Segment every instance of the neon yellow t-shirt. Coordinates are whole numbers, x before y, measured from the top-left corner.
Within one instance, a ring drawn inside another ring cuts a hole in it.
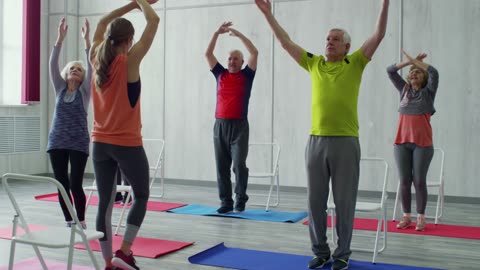
[[[359,137],[358,131],[359,127],[357,110],[358,96],[363,71],[369,60],[360,49],[359,49],[352,54],[345,57],[343,61],[333,62],[327,62],[323,56],[316,56],[304,51],[302,54],[300,65],[311,74],[312,92],[311,118],[312,124],[310,134],[320,136],[350,136]]]

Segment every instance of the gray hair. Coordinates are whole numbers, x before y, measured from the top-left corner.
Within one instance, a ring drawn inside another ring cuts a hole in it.
[[[79,60],[75,60],[77,61],[72,61],[66,64],[64,68],[63,69],[60,74],[62,78],[66,81],[67,81],[68,75],[68,73],[71,67],[75,65],[79,65],[81,67],[84,77],[83,75],[82,81],[83,81],[86,71],[83,62]]]
[[[344,45],[349,44],[351,44],[351,38],[347,31],[341,28],[334,28],[329,31],[339,31],[343,33],[343,41]],[[348,54],[349,49],[348,51],[347,49],[346,54]]]
[[[238,53],[243,61],[244,58],[243,53],[239,50],[236,49],[236,50],[229,51],[231,52],[228,54]]]
[[[351,38],[347,31],[341,28],[334,28],[329,31],[339,31],[343,33],[343,38],[344,44],[352,43],[351,42]]]

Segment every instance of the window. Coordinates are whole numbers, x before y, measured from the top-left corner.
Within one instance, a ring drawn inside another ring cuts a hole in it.
[[[21,103],[22,71],[22,35],[23,1],[17,0],[2,0],[0,3],[0,83],[0,105],[13,105]]]

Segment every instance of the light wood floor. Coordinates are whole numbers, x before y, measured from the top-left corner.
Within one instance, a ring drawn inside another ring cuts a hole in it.
[[[180,241],[195,241],[194,245],[157,259],[149,259],[136,257],[138,265],[145,270],[162,269],[171,270],[182,269],[203,270],[224,269],[209,266],[193,265],[188,262],[188,257],[224,241],[226,246],[305,255],[311,255],[308,233],[308,228],[300,222],[292,224],[254,221],[227,218],[195,216],[155,212],[148,212],[140,232],[140,236]],[[480,269],[480,240],[472,240],[390,233],[386,250],[378,256],[378,262],[448,269]],[[63,218],[57,203],[33,201],[33,195],[55,192],[42,185],[28,185],[18,183],[13,185],[19,189],[21,201],[28,203],[27,211],[32,223],[63,224]],[[171,184],[167,184],[165,197],[163,201],[201,204],[214,206],[218,204],[216,187]],[[480,205],[447,203],[442,223],[474,226],[480,226]],[[275,210],[284,211],[306,211],[306,192],[282,192],[281,197],[281,206]],[[0,198],[3,202],[0,206],[0,228],[11,225],[12,213],[2,186]],[[9,241],[0,239],[0,265],[7,265],[9,250]],[[44,249],[43,254],[48,259],[64,261],[66,257],[66,251]],[[34,256],[33,249],[19,245],[16,254],[16,261]],[[80,265],[90,265],[86,251],[75,250],[74,261]],[[350,258],[370,262],[372,253],[354,252]],[[94,226],[96,207],[88,208],[87,220],[88,226]],[[354,236],[351,246],[370,244]],[[389,217],[391,217],[393,201],[389,200]],[[119,214],[119,210],[115,210],[113,221]],[[96,253],[98,260],[102,261],[100,253]],[[247,204],[247,208],[256,208]],[[87,180],[85,185],[91,182]],[[152,193],[159,191],[154,189]],[[255,190],[249,190],[252,194]],[[251,195],[251,201],[255,200]]]

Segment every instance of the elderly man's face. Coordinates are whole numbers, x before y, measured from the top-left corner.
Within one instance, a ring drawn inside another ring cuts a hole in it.
[[[243,57],[241,53],[237,51],[234,51],[230,53],[228,59],[228,71],[231,73],[236,73],[240,71],[242,67],[244,60],[243,62]]]
[[[328,58],[343,58],[346,54],[349,48],[350,44],[344,44],[343,31],[333,30],[328,32],[326,39],[325,48],[325,56],[326,54],[328,60]]]

